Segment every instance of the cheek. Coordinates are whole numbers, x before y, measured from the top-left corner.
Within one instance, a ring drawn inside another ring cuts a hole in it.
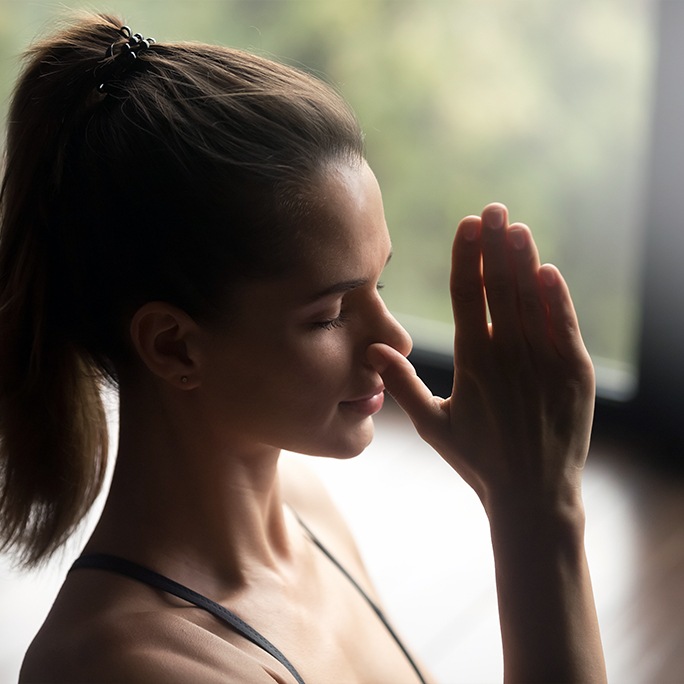
[[[290,378],[293,385],[304,387],[313,395],[324,393],[334,393],[347,388],[351,381],[354,363],[354,350],[341,329],[331,331],[316,331],[304,345],[299,345],[283,358],[283,370]]]
[[[352,343],[341,330],[308,332],[303,335],[274,339],[269,346],[256,349],[225,377],[225,382],[231,386],[240,400],[248,403],[259,402],[261,406],[278,405],[281,411],[289,405],[300,407],[309,404],[309,410],[323,409],[322,403],[326,398],[343,400],[353,383],[355,353]]]
[[[295,338],[296,344],[282,337],[267,348],[263,345],[249,349],[243,348],[239,363],[228,363],[222,369],[221,377],[211,378],[211,411],[224,434],[238,433],[254,441],[297,452],[340,457],[357,455],[366,447],[372,436],[372,421],[362,421],[340,410],[340,402],[349,399],[351,394],[359,391],[359,370],[354,359],[355,354],[351,336],[341,329]]]

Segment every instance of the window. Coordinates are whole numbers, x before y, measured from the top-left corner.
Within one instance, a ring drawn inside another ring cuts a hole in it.
[[[165,38],[194,39],[240,46],[311,69],[336,85],[353,105],[366,131],[369,160],[381,182],[396,255],[384,279],[387,302],[414,335],[418,349],[440,355],[450,354],[451,314],[447,289],[450,240],[459,217],[477,212],[490,200],[506,202],[513,218],[531,225],[544,260],[558,264],[571,285],[588,348],[596,362],[601,393],[612,398],[630,398],[636,390],[640,313],[641,251],[653,79],[656,3],[645,0],[321,0],[136,1],[121,0],[109,4],[139,31]],[[31,1],[5,4],[0,20],[3,88],[13,81],[15,64],[9,60],[44,26],[51,24],[62,6],[76,7],[90,4],[71,0],[53,5]]]

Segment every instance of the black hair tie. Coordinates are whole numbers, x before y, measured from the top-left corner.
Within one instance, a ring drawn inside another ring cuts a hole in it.
[[[125,76],[138,63],[138,54],[148,49],[156,41],[152,38],[145,38],[139,33],[133,34],[129,26],[123,26],[117,31],[125,40],[125,42],[112,43],[105,52],[105,58],[109,60],[96,68],[95,72],[98,92],[105,94],[111,92],[111,85]]]

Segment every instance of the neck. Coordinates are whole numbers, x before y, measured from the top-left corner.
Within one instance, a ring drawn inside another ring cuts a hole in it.
[[[123,391],[120,412],[119,450],[110,492],[100,521],[85,551],[113,553],[152,567],[182,582],[184,576],[206,575],[224,586],[238,587],[261,570],[283,572],[293,558],[292,540],[283,507],[277,468],[280,450],[262,445],[248,445],[224,435],[219,439],[202,420],[201,410],[176,410],[172,402],[131,402]]]

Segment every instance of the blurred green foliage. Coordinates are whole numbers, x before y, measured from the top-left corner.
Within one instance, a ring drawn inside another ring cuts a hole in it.
[[[513,220],[526,221],[534,230],[543,260],[557,263],[570,283],[591,354],[625,364],[633,363],[638,310],[640,232],[652,87],[653,31],[650,2],[644,0],[110,0],[96,8],[117,13],[137,31],[163,39],[201,40],[242,47],[306,68],[334,84],[353,105],[366,131],[368,158],[382,185],[395,256],[384,278],[386,300],[397,313],[448,322],[451,314],[447,288],[450,238],[460,217],[477,212],[490,200],[507,203]],[[0,98],[4,109],[18,67],[17,56],[38,32],[51,29],[66,8],[93,7],[92,1],[0,0]]]

